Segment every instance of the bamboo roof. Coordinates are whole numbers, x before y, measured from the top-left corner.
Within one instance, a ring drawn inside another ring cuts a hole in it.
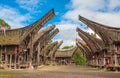
[[[106,25],[101,24],[90,20],[81,16],[79,16],[79,20],[84,23],[89,27],[96,33],[100,36],[105,43],[106,44],[113,44],[111,43],[119,42],[120,44],[120,28],[111,27]]]
[[[56,53],[55,52],[55,57],[72,57],[77,49],[77,45],[76,47],[73,47],[69,49],[58,49]]]
[[[37,21],[32,24],[22,28],[14,29],[8,29],[4,31],[2,30],[0,30],[0,44],[1,46],[8,45],[18,45],[31,33],[37,33],[43,25],[55,15],[54,12],[53,8],[52,10],[51,10],[41,18]]]

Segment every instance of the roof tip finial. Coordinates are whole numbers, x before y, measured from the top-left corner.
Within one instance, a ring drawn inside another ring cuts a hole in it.
[[[50,10],[54,12],[54,8],[53,8]]]
[[[80,14],[78,19],[81,20],[79,19],[83,18]]]

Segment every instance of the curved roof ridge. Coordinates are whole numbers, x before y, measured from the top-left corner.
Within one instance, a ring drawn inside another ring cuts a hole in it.
[[[86,18],[82,16],[79,15],[79,18],[80,22],[82,18],[83,19],[91,22],[101,26],[102,27],[104,27],[110,29],[114,29],[119,30],[120,28],[120,27],[118,28],[119,27],[115,27],[107,25],[102,24],[94,21]]]
[[[81,16],[80,15],[79,20],[84,23],[89,27],[97,34],[98,34],[105,43],[107,45],[111,44],[116,41],[116,42],[119,41],[120,41],[119,39],[120,35],[120,28],[115,29],[117,28],[111,28],[113,27],[109,28],[105,27],[100,24],[96,23]]]

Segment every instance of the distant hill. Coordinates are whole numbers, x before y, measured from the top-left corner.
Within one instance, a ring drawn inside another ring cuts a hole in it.
[[[0,29],[4,23],[6,29],[11,29],[11,26],[3,20],[1,18],[0,21]]]

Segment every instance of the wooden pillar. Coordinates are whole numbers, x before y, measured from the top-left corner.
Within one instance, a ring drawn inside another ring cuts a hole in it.
[[[103,62],[103,65],[105,65],[105,62],[106,54],[104,50]]]
[[[98,66],[98,54],[96,54],[96,66]]]
[[[115,66],[117,66],[119,65],[118,62],[117,52],[118,54],[117,50],[117,46],[114,45],[114,58]]]
[[[18,59],[18,69],[20,69],[20,63],[19,56],[17,57]]]
[[[38,45],[37,57],[37,65],[41,64],[40,63],[40,55],[39,57],[40,53],[40,50],[41,46],[40,45],[40,41]]]
[[[16,55],[15,53],[14,65],[14,69],[16,69]]]
[[[2,47],[0,47],[0,61],[2,61]]]
[[[7,66],[8,62],[8,57],[6,49],[6,47],[4,48],[5,56],[5,66]]]
[[[115,62],[115,66],[118,66],[118,61],[117,54],[115,52],[114,58]]]
[[[30,50],[30,54],[29,63],[29,68],[32,69],[33,68],[32,64],[33,56],[33,45],[32,41],[33,43],[32,39],[33,41],[33,36],[31,32],[30,37],[30,48],[29,46]]]
[[[11,69],[12,59],[12,54],[10,54],[10,60],[9,69]]]
[[[50,63],[53,64],[55,64],[55,50],[57,49],[57,45],[55,45],[51,53],[50,59]]]
[[[17,53],[17,46],[15,49],[14,55],[15,53],[14,65],[14,69],[16,69],[16,65],[17,61],[16,63],[17,59],[16,55]]]

